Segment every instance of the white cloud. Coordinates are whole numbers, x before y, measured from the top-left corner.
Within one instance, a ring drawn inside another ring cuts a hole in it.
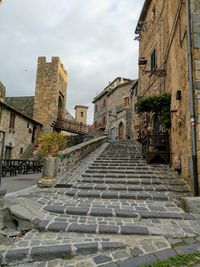
[[[118,76],[122,76],[134,79],[137,78],[137,62],[138,44],[134,40],[134,32],[137,20],[143,4],[144,0],[51,0],[44,0],[40,1],[30,0],[5,0],[0,7],[0,41],[1,45],[0,54],[1,65],[0,70],[0,78],[7,88],[7,95],[11,96],[18,95],[34,95],[37,58],[39,56],[45,56],[49,59],[53,56],[59,56],[66,68],[69,74],[69,81],[67,105],[69,110],[73,113],[73,107],[77,104],[85,104],[90,106],[89,114],[90,122],[92,122],[93,115],[92,100],[96,94],[102,90],[107,84]]]

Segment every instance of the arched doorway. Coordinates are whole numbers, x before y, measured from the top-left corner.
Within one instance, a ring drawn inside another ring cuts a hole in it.
[[[57,118],[58,120],[62,119],[63,113],[63,101],[61,97],[62,96],[59,96],[58,103],[58,111]]]
[[[120,122],[118,132],[118,136],[119,140],[123,140],[124,138],[124,126],[123,122]]]

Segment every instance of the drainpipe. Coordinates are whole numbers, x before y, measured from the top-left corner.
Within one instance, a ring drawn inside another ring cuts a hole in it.
[[[192,51],[191,28],[190,6],[190,0],[186,0],[186,10],[187,30],[188,51],[188,58],[189,78],[189,90],[190,110],[191,134],[192,158],[192,168],[193,184],[193,188],[194,196],[198,196],[199,194],[198,176],[197,159],[197,151],[196,130],[196,126],[195,105],[194,93],[193,72],[193,62]]]

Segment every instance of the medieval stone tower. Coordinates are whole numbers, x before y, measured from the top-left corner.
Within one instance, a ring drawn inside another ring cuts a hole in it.
[[[75,108],[75,120],[80,123],[85,124],[87,124],[87,113],[88,107],[86,106],[77,105]]]
[[[39,57],[38,60],[37,72],[35,92],[34,108],[33,113],[33,118],[43,124],[43,131],[50,131],[52,123],[58,119],[65,118],[66,110],[66,105],[67,83],[68,77],[63,65],[58,57],[52,57],[51,62],[47,62],[45,57]]]

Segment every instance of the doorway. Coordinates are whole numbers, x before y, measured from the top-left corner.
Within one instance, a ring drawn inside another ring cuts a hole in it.
[[[122,121],[119,125],[118,134],[118,136],[119,140],[124,140],[124,125]]]

